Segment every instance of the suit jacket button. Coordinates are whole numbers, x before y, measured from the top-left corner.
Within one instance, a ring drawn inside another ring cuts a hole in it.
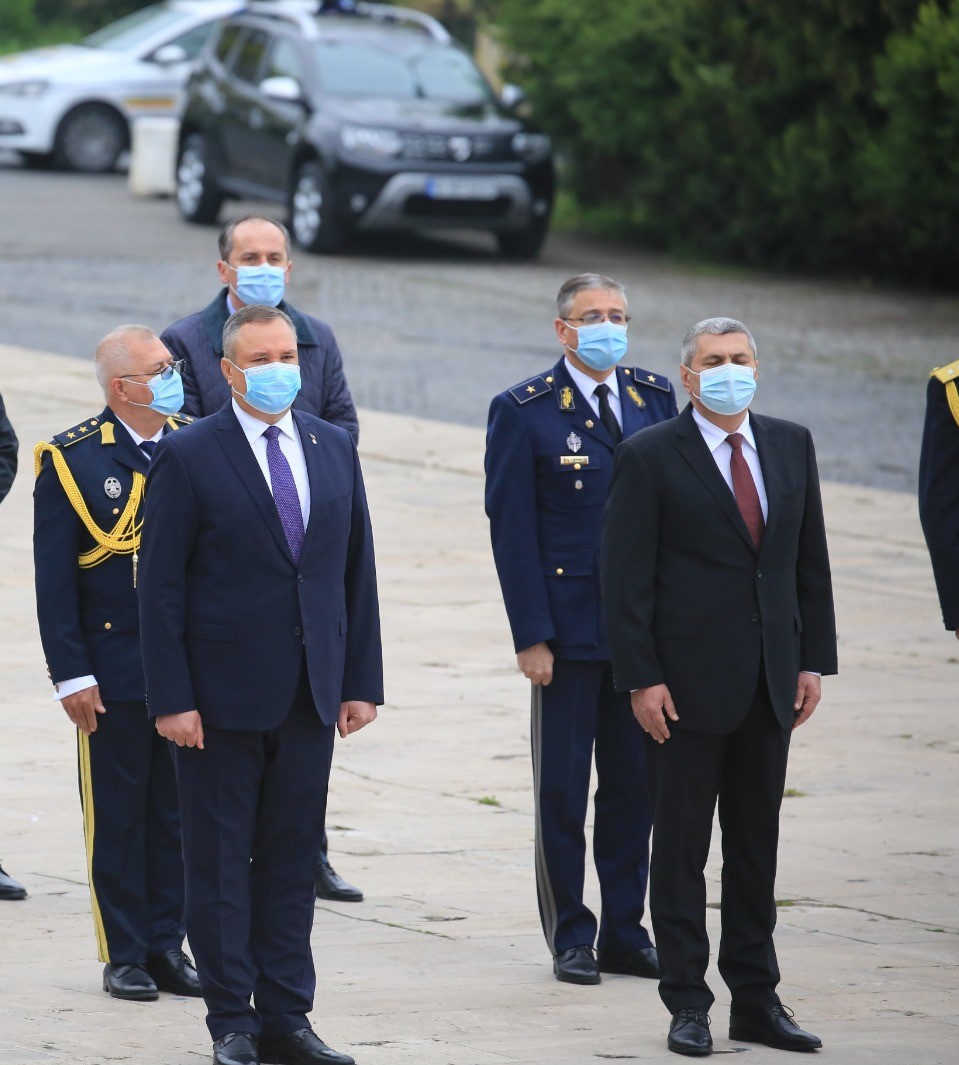
[[[293,632],[294,636],[298,636],[296,637],[302,636],[302,629],[299,627],[294,627]]]
[[[297,574],[297,579],[298,583],[302,583],[304,582],[304,578],[302,574]]]
[[[563,575],[565,569],[561,568],[561,567],[556,569],[556,575]]]
[[[751,620],[754,622],[759,622],[760,620],[760,615],[757,613],[753,613],[751,616]]]
[[[757,570],[756,575],[757,579],[762,579],[763,575],[763,574],[761,570]]]

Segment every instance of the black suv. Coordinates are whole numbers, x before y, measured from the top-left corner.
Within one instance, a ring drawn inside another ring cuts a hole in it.
[[[338,0],[317,5],[280,0],[255,4],[225,21],[208,45],[188,85],[177,158],[177,198],[182,217],[193,222],[214,222],[226,197],[266,199],[288,204],[291,230],[297,245],[317,253],[337,250],[352,230],[464,227],[491,230],[503,255],[519,258],[536,256],[546,236],[554,195],[554,170],[549,138],[523,123],[494,92],[471,60],[435,19],[415,11],[386,5]]]

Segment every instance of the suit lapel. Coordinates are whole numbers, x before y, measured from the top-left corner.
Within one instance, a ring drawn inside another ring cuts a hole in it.
[[[101,422],[112,422],[114,429],[114,445],[113,458],[119,463],[134,471],[146,474],[149,468],[149,461],[144,453],[135,443],[127,430],[112,411],[108,407],[101,416]]]
[[[298,430],[304,454],[310,489],[310,516],[305,532],[302,553],[305,554],[311,544],[318,522],[317,516],[318,507],[316,503],[321,494],[319,490],[323,473],[320,460],[319,449],[315,437],[304,426],[299,412],[294,409],[293,414],[294,422]]]
[[[781,507],[780,503],[784,486],[788,483],[786,458],[780,448],[775,447],[772,438],[774,433],[767,421],[760,416],[750,413],[750,420],[762,471],[762,477],[767,499],[767,518],[760,552],[774,536],[779,519]]]
[[[692,406],[688,405],[675,420],[677,446],[681,454],[700,478],[749,547],[755,552],[755,546],[744,522],[733,494],[722,475],[692,416]]]
[[[277,544],[292,563],[293,559],[273,496],[246,436],[229,402],[214,416],[217,420],[218,437],[229,462],[252,498]]]
[[[568,388],[572,390],[576,409],[564,411],[573,431],[587,435],[612,451],[615,445],[588,399],[576,385],[566,369],[564,358],[554,368],[553,373],[557,395],[561,396],[562,390]]]

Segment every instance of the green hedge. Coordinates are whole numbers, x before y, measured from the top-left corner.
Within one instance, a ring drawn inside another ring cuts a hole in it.
[[[493,0],[493,19],[513,59],[510,75],[526,87],[535,113],[554,137],[566,163],[565,180],[586,218],[603,219],[608,228],[678,252],[777,267],[841,269],[955,283],[959,272],[945,243],[959,212],[955,176],[959,160],[959,0],[593,0],[588,5],[559,0]]]

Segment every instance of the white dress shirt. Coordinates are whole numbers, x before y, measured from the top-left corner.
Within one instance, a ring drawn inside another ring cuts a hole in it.
[[[595,395],[595,389],[598,384],[605,383],[609,388],[609,403],[615,417],[621,428],[623,424],[621,400],[619,394],[619,384],[617,375],[614,370],[604,382],[598,382],[577,368],[566,357],[565,362],[566,368],[575,384],[588,400],[597,417],[600,413],[599,402],[599,397]]]
[[[275,424],[280,431],[278,439],[279,446],[290,465],[300,502],[305,530],[308,525],[310,512],[310,486],[302,443],[290,410]],[[269,425],[242,410],[234,397],[232,401],[233,410],[248,440],[268,486],[272,492],[266,449],[267,441],[263,434]]]
[[[54,699],[60,701],[77,692],[97,685],[98,681],[93,674],[55,683],[55,690]],[[145,440],[159,441],[164,433],[164,425],[150,438],[143,437],[114,413],[114,417],[123,427],[131,437],[137,447]]]
[[[720,472],[731,491],[735,496],[730,465],[732,453],[732,447],[727,440],[728,433],[707,419],[694,407],[692,412],[693,418]],[[742,452],[752,475],[759,497],[764,521],[768,521],[768,504],[762,470],[747,410],[746,418],[736,431],[743,436]]]

